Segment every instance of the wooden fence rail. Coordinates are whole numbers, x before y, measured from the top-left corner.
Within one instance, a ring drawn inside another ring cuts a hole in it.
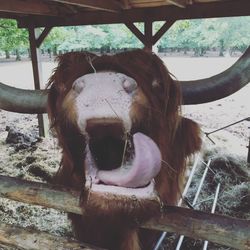
[[[141,227],[163,231],[174,232],[198,239],[204,239],[209,241],[243,250],[243,249],[250,250],[250,220],[243,220],[226,216],[218,215],[177,207],[167,207],[161,217],[153,218]],[[31,204],[39,205],[77,214],[84,214],[84,209],[79,208],[79,201],[80,193],[71,189],[59,186],[21,180],[16,178],[3,176],[0,175],[0,196],[6,198]],[[2,238],[2,233],[0,229],[0,243]],[[99,195],[96,193],[91,191],[91,195]],[[149,202],[156,202],[153,200]]]
[[[94,247],[84,243],[79,242],[73,239],[51,235],[51,234],[39,231],[32,229],[28,229],[19,227],[12,225],[1,223],[0,226],[0,242],[4,244],[9,246],[18,247],[25,250],[39,250],[43,249],[52,250],[64,250],[68,249],[81,250],[105,250],[100,248]]]

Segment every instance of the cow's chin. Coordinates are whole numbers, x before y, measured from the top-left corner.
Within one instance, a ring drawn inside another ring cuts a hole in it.
[[[106,198],[114,199],[114,197],[128,201],[129,199],[146,200],[153,200],[157,198],[154,179],[160,171],[161,165],[161,154],[159,148],[153,140],[145,134],[138,132],[132,135],[130,134],[121,134],[114,131],[109,131],[108,134],[103,133],[98,130],[98,132],[89,136],[86,152],[85,168],[86,172],[86,188],[91,190],[94,193]]]

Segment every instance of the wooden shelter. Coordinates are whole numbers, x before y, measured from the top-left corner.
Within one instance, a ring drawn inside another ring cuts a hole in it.
[[[45,38],[53,27],[60,26],[90,25],[95,24],[108,24],[121,23],[125,24],[144,45],[146,49],[151,50],[153,46],[171,26],[176,20],[219,17],[247,16],[250,15],[250,0],[154,0],[150,1],[146,0],[2,0],[0,3],[0,18],[9,18],[17,20],[19,28],[27,28],[29,32],[29,37],[34,78],[35,89],[41,89],[41,66],[39,58],[39,48]],[[206,217],[207,221],[212,222],[217,225],[209,224],[207,228],[200,230],[201,220],[197,220],[197,215],[193,220],[191,219],[185,223],[192,223],[198,227],[194,234],[207,239],[206,230],[214,231],[209,240],[233,246],[242,249],[249,249],[249,221],[237,220],[214,217],[210,220],[210,218]],[[6,181],[11,184],[5,192],[4,187],[8,187],[4,183],[6,177],[2,177],[0,184],[2,196],[25,202],[55,207],[42,199],[47,196],[47,194],[35,201],[28,199],[30,193],[35,197],[41,193],[36,186],[31,193],[32,187],[30,183],[24,183],[25,188],[28,187],[22,197],[17,191],[12,189],[17,181],[12,182]],[[184,217],[180,217],[180,225],[176,225],[176,220],[174,221],[169,217],[165,221],[165,227],[161,225],[159,221],[152,223],[155,229],[174,231],[178,229],[180,233],[184,233],[189,236],[189,230],[183,230],[183,225],[181,221]],[[153,23],[156,21],[165,21],[162,26],[154,35],[153,30]],[[39,113],[39,121],[40,135],[44,135],[44,128],[43,115]],[[144,23],[144,34],[135,26],[134,22],[140,22]],[[73,211],[79,214],[81,212],[75,203]],[[65,211],[72,212],[64,204],[60,209]],[[80,194],[76,194],[72,199],[77,200]],[[9,234],[3,239],[8,243]],[[19,190],[22,183],[17,183],[17,189]],[[5,230],[1,224],[0,231]],[[8,232],[14,229],[8,228]],[[171,224],[168,228],[166,224]],[[180,212],[176,217],[179,218]],[[229,238],[232,233],[233,237]],[[170,229],[172,225],[174,229]],[[219,233],[223,233],[222,237]],[[25,193],[28,189],[28,194]]]

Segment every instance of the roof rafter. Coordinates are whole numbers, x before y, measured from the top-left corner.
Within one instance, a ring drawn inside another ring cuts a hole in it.
[[[97,10],[100,10],[112,12],[117,12],[121,10],[122,8],[121,4],[117,4],[119,3],[112,0],[104,0],[106,1],[100,0],[50,0],[50,2],[57,2],[65,4],[74,5],[81,7],[85,7]]]
[[[46,17],[38,16],[18,18],[19,19],[18,26],[23,28],[28,27],[32,24],[34,27],[57,26],[63,26],[97,24],[127,23],[130,22],[144,22],[145,20],[160,21],[167,20],[169,21],[185,19],[205,18],[218,17],[245,16],[250,15],[250,0],[240,0],[234,1],[230,0],[228,1],[218,2],[202,3],[187,5],[186,8],[181,8],[174,6],[165,6],[150,8],[135,8],[124,10],[118,13],[99,11],[84,11],[79,14],[61,17]]]
[[[1,1],[1,12],[14,13],[22,14],[26,15],[30,14],[35,15],[54,16],[59,16],[60,14],[60,8],[54,8],[41,1],[25,0],[26,1],[12,0],[8,0],[6,1]]]
[[[168,0],[168,2],[179,7],[184,8],[186,7],[187,3],[187,1],[185,0]]]

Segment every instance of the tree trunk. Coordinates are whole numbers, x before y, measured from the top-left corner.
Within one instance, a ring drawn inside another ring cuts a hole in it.
[[[57,56],[57,47],[53,47],[53,56]]]
[[[16,49],[16,61],[21,61],[21,58],[20,53],[18,49]]]
[[[31,58],[31,52],[29,48],[27,50],[28,54],[28,58],[32,59]]]
[[[225,45],[223,40],[220,40],[220,47],[219,56],[224,56]]]
[[[8,59],[10,58],[10,54],[8,50],[5,50],[5,58]]]
[[[50,60],[52,57],[51,49],[48,49],[47,51],[49,55]]]

